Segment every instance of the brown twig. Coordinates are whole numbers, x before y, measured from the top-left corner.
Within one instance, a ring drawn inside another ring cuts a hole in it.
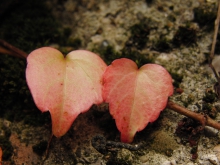
[[[45,153],[45,154],[42,160],[41,165],[43,165],[48,156],[49,152],[50,145],[53,137],[53,134],[51,134],[50,139],[49,139]]]
[[[210,53],[209,64],[209,65],[213,71],[218,82],[220,81],[219,78],[219,76],[212,64],[212,61],[214,57],[215,48],[216,44],[217,36],[219,27],[220,17],[220,1],[218,1],[218,8],[217,17],[215,21],[214,33],[212,45]]]
[[[218,8],[217,17],[215,21],[214,33],[212,45],[210,53],[210,59],[212,62],[213,57],[214,59],[214,54],[216,43],[218,31],[220,18],[220,3],[218,0]]]
[[[11,55],[16,57],[26,59],[28,55],[28,54],[12,45],[5,41],[1,39],[0,40],[0,53]]]
[[[168,101],[167,106],[167,108],[171,109],[181,114],[191,118],[198,121],[204,126],[206,125],[217,129],[220,130],[220,123],[217,122],[211,119],[211,118],[206,115],[201,114],[197,113],[196,113],[185,108],[171,101]]]

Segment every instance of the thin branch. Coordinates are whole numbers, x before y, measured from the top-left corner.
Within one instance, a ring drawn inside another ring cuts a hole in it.
[[[212,70],[215,76],[215,77],[219,83],[219,76],[214,67],[211,62],[209,65],[209,66]]]
[[[217,17],[215,21],[214,33],[212,45],[210,53],[209,65],[213,71],[218,82],[219,82],[219,76],[212,64],[212,61],[214,57],[215,48],[216,44],[218,31],[219,27],[220,17],[220,1],[218,1],[218,8]]]
[[[48,142],[47,147],[45,153],[45,154],[42,160],[41,165],[43,165],[48,156],[49,152],[50,145],[53,137],[53,133],[52,133]]]
[[[168,101],[167,106],[167,108],[171,109],[175,111],[176,111],[176,112],[191,118],[198,121],[204,126],[206,125],[217,129],[220,130],[220,123],[217,122],[213,120],[209,117],[206,115],[201,114],[197,113],[196,113],[185,108],[171,101]]]
[[[0,53],[2,53],[14,56],[20,58],[26,59],[28,55],[28,54],[12,45],[5,41],[1,39],[0,40]]]
[[[217,17],[215,21],[214,33],[212,45],[210,55],[210,61],[212,61],[214,57],[215,48],[217,37],[219,25],[220,17],[220,3],[218,0],[218,10]]]

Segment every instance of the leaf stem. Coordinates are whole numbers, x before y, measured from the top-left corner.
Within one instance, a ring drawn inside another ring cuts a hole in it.
[[[53,133],[52,133],[48,142],[47,148],[46,149],[45,154],[42,160],[41,165],[43,165],[48,156],[49,152],[50,145],[53,137]]]
[[[171,101],[168,101],[167,105],[167,109],[168,108],[175,111],[176,112],[191,118],[198,121],[203,125],[201,126],[205,126],[206,125],[217,129],[220,130],[220,123],[217,122],[213,120],[208,116],[203,114],[196,113],[185,108]]]
[[[209,65],[213,71],[216,78],[219,83],[219,76],[212,64],[212,60],[214,59],[215,45],[216,47],[217,36],[219,27],[220,17],[220,0],[218,0],[218,8],[217,17],[215,21],[214,34],[212,44],[211,50],[210,52]]]
[[[2,53],[14,56],[15,57],[26,59],[28,55],[23,51],[19,49],[5,41],[1,39],[0,40],[0,53]]]

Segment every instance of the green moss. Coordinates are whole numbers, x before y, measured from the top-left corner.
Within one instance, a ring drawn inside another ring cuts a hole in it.
[[[114,165],[112,164],[117,165],[132,165],[132,161],[127,158],[129,157],[121,158],[117,158],[117,156],[113,154],[111,154],[111,155],[107,162],[106,161],[106,165]]]
[[[130,29],[131,33],[131,35],[129,39],[129,42],[127,42],[138,49],[143,49],[145,47],[148,40],[148,36],[150,33],[151,28],[149,26],[149,22],[151,21],[147,20],[143,20],[142,22],[141,20],[141,23],[133,25]]]
[[[151,56],[146,54],[141,54],[140,51],[142,49],[145,47],[148,40],[148,36],[150,33],[151,27],[147,25],[151,23],[151,20],[145,19],[146,20],[142,20],[141,23],[136,24],[130,27],[131,35],[130,37],[125,44],[125,46],[120,52],[116,52],[114,48],[110,45],[106,46],[102,46],[98,49],[96,48],[91,51],[98,53],[100,55],[108,65],[111,64],[112,61],[119,58],[127,58],[133,60],[138,66],[139,67],[145,64],[149,63],[153,63],[154,59],[155,58]]]
[[[171,156],[172,155],[172,151],[176,149],[177,147],[178,149],[178,145],[174,138],[166,133],[165,131],[156,131],[151,133],[151,138],[152,136],[153,141],[149,146],[148,148],[151,150],[153,150],[159,153],[164,154]]]
[[[189,46],[193,46],[191,45],[196,44],[197,38],[197,31],[195,29],[191,28],[187,25],[185,26],[180,26],[176,33],[175,34],[172,42],[174,46],[179,47],[182,45]]]
[[[170,72],[171,76],[174,80],[173,84],[175,88],[176,87],[177,87],[177,89],[182,81],[183,77],[184,76],[175,72]]]
[[[192,103],[195,99],[195,96],[193,94],[189,94],[187,98],[188,104]]]
[[[101,47],[100,49],[94,49],[91,51],[98,53],[96,54],[100,54],[100,55],[103,59],[108,65],[111,64],[112,61],[114,60],[122,57],[120,53],[116,52],[112,46],[109,45],[105,47]]]
[[[205,96],[203,97],[203,101],[207,102],[208,103],[212,103],[216,100],[217,96],[215,92],[213,90],[209,90],[205,92]]]
[[[154,61],[154,57],[152,57],[146,54],[141,54],[139,51],[135,50],[131,50],[130,47],[125,47],[121,52],[121,57],[127,58],[133,60],[138,66],[139,67],[140,67],[145,64],[149,63],[153,63]]]
[[[74,38],[69,38],[67,41],[67,45],[74,47],[76,49],[80,48],[82,44],[82,43],[81,39],[77,38],[72,39]]]
[[[57,43],[59,43],[59,45],[66,47],[72,47],[72,49],[77,49],[81,47],[82,43],[81,39],[77,38],[74,38],[70,36],[72,32],[73,31],[69,28],[64,28],[64,29],[59,31],[59,35],[58,38]],[[65,54],[69,53],[69,50],[66,51],[60,50]]]
[[[48,145],[47,141],[42,141],[32,147],[34,152],[41,156],[43,155],[47,148],[47,143]]]
[[[169,16],[167,17],[169,21],[174,22],[176,21],[176,18],[174,14],[169,14],[171,15],[167,15]],[[169,7],[172,9],[170,10],[173,10],[173,6]]]
[[[138,66],[139,67],[145,64],[149,63],[153,63],[154,59],[153,57],[143,54],[139,53],[139,51],[137,50],[131,50],[129,46],[125,46],[120,52],[116,52],[112,46],[108,46],[106,47],[100,48],[99,50],[97,49],[93,49],[92,51],[97,53],[101,55],[101,56],[108,65],[111,64],[112,61],[116,59],[123,58],[127,58],[133,60]]]
[[[203,103],[202,111],[203,113],[208,115],[210,117],[214,119],[214,117],[215,119],[217,115],[217,111],[215,107],[213,106],[211,105],[213,104],[207,103]]]
[[[171,49],[172,48],[171,41],[170,41],[164,37],[160,37],[162,38],[158,40],[153,47],[153,51],[154,50],[162,52],[169,52]]]
[[[198,23],[200,27],[204,29],[205,30],[209,31],[214,29],[213,27],[215,19],[216,19],[217,7],[215,4],[209,3],[210,4],[201,5],[198,7],[193,9],[194,13],[194,21]]]

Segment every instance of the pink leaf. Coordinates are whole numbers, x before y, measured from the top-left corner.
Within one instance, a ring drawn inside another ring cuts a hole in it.
[[[138,69],[136,63],[128,59],[123,58],[113,61],[112,63],[106,70],[104,74],[104,79],[103,98],[105,102],[109,103],[110,112],[116,122],[117,127],[121,133],[121,141],[131,143],[137,131],[141,131],[146,127],[149,122],[155,121],[158,117],[160,113],[166,106],[168,100],[168,96],[173,95],[173,90],[172,79],[168,72],[161,66],[156,64],[147,64]]]
[[[32,95],[35,102],[37,106],[42,112],[49,111],[51,115],[52,121],[52,128],[53,134],[57,137],[64,135],[69,129],[71,125],[77,116],[81,113],[86,111],[94,104],[98,104],[103,102],[102,93],[102,79],[103,73],[107,66],[99,56],[91,52],[83,50],[72,51],[64,58],[61,52],[53,48],[47,47],[43,47],[31,52],[27,59],[26,79]]]

